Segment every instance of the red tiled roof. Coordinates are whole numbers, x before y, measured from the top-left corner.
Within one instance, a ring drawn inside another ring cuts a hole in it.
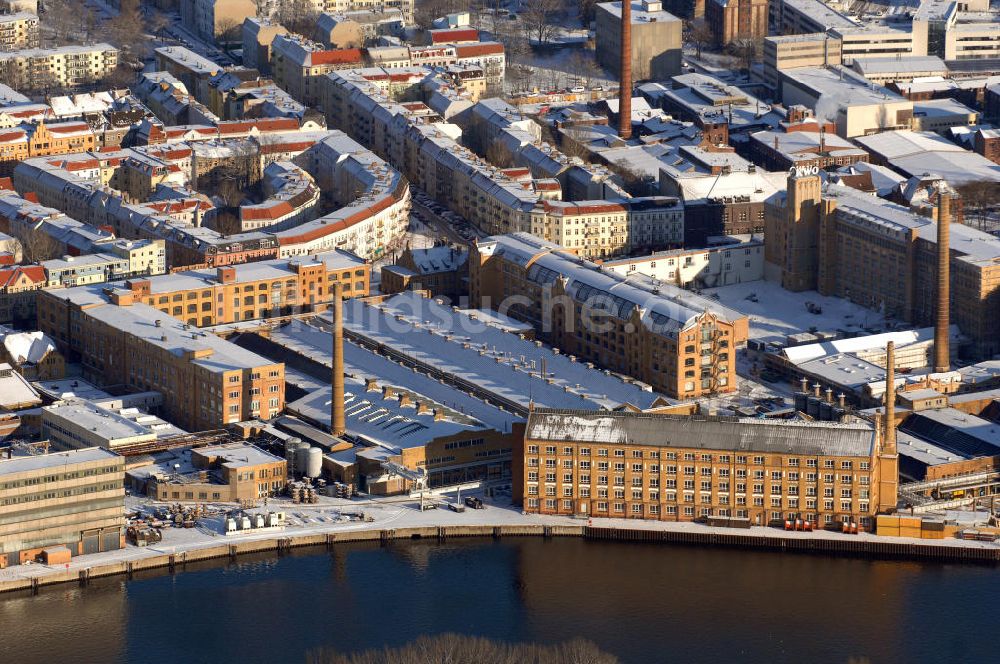
[[[259,220],[271,220],[278,219],[294,211],[294,209],[287,201],[282,201],[272,205],[241,207],[240,212],[241,220],[248,220],[252,221]]]
[[[17,141],[26,140],[27,134],[22,130],[17,129],[1,134],[0,135],[0,143],[3,143]]]
[[[312,65],[335,64],[361,62],[362,58],[362,53],[360,49],[353,48],[351,49],[338,49],[332,50],[316,51],[311,54]]]
[[[262,145],[260,150],[262,154],[270,154],[288,152],[300,152],[306,150],[316,144],[314,140],[306,141],[275,143],[271,143]]]
[[[472,28],[464,29],[446,29],[430,30],[431,44],[442,44],[460,42],[479,42],[479,34],[478,30]]]
[[[33,266],[19,266],[6,269],[0,270],[0,288],[6,288],[14,284],[22,273],[25,276],[36,284],[44,282],[46,279],[44,267],[35,265]]]
[[[8,177],[0,178],[0,190],[13,191],[14,189],[12,181],[12,178]]]
[[[590,205],[579,205],[571,203],[544,201],[544,207],[546,212],[568,216],[621,212],[626,211],[622,205],[610,202]]]
[[[456,56],[459,58],[477,57],[487,55],[500,54],[504,53],[504,48],[502,44],[494,42],[489,42],[485,43],[469,44],[455,46]]]
[[[82,131],[91,131],[90,125],[84,122],[66,122],[64,123],[59,123],[46,125],[49,131],[56,133],[70,133]]]

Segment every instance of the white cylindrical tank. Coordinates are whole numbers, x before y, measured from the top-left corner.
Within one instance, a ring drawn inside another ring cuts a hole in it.
[[[306,475],[310,449],[312,448],[308,445],[304,445],[297,450],[296,449],[295,460],[295,464],[297,472],[302,475]]]
[[[312,447],[308,450],[305,475],[311,478],[318,478],[322,472],[322,451],[317,447]]]

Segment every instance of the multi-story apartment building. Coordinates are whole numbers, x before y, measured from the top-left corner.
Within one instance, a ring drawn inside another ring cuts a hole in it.
[[[402,14],[407,24],[412,24],[414,20],[414,0],[309,0],[315,9],[315,13],[341,13],[365,10],[378,13],[397,11]]]
[[[223,68],[216,63],[182,46],[165,46],[154,50],[157,71],[167,72],[181,82],[188,93],[192,94],[199,100],[209,99],[208,84]]]
[[[279,23],[263,17],[248,17],[244,22],[242,28],[242,57],[244,66],[251,69],[255,69],[263,74],[270,74],[271,44],[276,36],[288,33],[287,29]]]
[[[39,37],[39,20],[35,14],[28,12],[17,12],[12,14],[0,15],[0,51],[17,51],[17,50],[38,48],[40,44]]]
[[[488,153],[490,144],[501,143],[508,149],[515,163],[524,164],[535,177],[549,178],[558,175],[565,191],[579,191],[574,200],[550,200],[481,158],[433,122],[433,112],[425,103],[408,101],[424,95],[424,83],[431,71],[423,68],[395,69],[371,68],[348,72],[335,72],[327,77],[326,111],[329,125],[344,127],[349,134],[400,169],[417,186],[487,233],[528,232],[551,241],[570,245],[587,257],[606,257],[630,251],[649,251],[680,243],[684,209],[675,197],[631,198],[611,181],[611,173],[594,167],[585,168],[568,162],[557,150],[534,139],[516,110],[500,100],[489,99],[474,105],[463,122],[466,142]]]
[[[362,66],[362,54],[360,49],[327,49],[321,44],[309,41],[299,35],[289,34],[279,34],[273,40],[271,46],[271,70],[276,83],[299,101],[309,106],[321,105],[323,95],[320,85],[325,75],[333,71],[344,69],[355,69]]]
[[[92,45],[68,46],[44,49],[30,49],[0,53],[0,69],[4,74],[5,80],[20,90],[33,90],[54,87],[75,86],[94,82],[110,74],[118,66],[118,50],[105,42]]]
[[[130,279],[117,286],[97,286],[89,289],[95,296],[113,303],[130,300],[143,303],[192,326],[206,327],[293,313],[299,311],[325,311],[329,306],[334,284],[340,282],[347,297],[362,297],[370,294],[370,265],[349,252],[334,251],[322,254],[207,269],[190,270],[167,275]]]
[[[184,187],[184,171],[198,172],[225,150],[200,149],[202,160],[199,167],[192,146],[172,139],[169,144],[134,148],[125,154],[91,153],[72,160],[30,160],[21,163],[14,174],[21,190],[34,192],[39,199],[86,221],[87,225],[73,221],[82,229],[110,226],[119,236],[164,241],[168,263],[175,267],[198,265],[217,266],[251,261],[300,256],[338,249],[351,251],[366,258],[380,256],[407,226],[410,197],[408,184],[400,173],[340,131],[299,131],[271,132],[260,130],[274,124],[299,126],[296,120],[269,119],[184,130],[183,134],[191,143],[205,142],[208,137],[254,135],[251,154],[228,151],[231,157],[280,162],[297,158],[336,209],[323,216],[290,226],[226,235],[199,223],[205,201],[183,195],[175,201],[132,202],[135,198],[144,199],[159,183],[157,172],[169,172],[171,176],[164,186]],[[82,178],[78,166],[93,162],[95,171],[106,175]],[[25,201],[14,196],[20,203],[9,217],[11,224],[20,220]],[[4,200],[11,196],[0,196],[0,231],[4,231]],[[154,165],[155,172],[130,167],[133,163]],[[43,207],[37,222],[44,224],[51,211]],[[102,186],[111,181],[124,192]]]
[[[58,551],[72,555],[88,554],[124,548],[124,458],[107,450],[91,448],[32,456],[26,456],[0,460],[0,568],[35,560],[39,556],[49,557],[44,551],[49,549],[53,559],[59,557]]]
[[[837,185],[823,186],[819,175],[806,172],[789,174],[787,194],[776,196],[767,207],[766,261],[778,267],[783,287],[792,290],[817,290],[822,294],[839,296],[919,326],[934,324],[937,264],[937,222],[901,206],[865,194],[849,187]],[[989,357],[1000,350],[1000,343],[994,329],[1000,313],[997,294],[1000,289],[1000,239],[959,223],[950,223],[950,319],[973,341],[976,354]]]
[[[756,40],[766,36],[768,24],[768,0],[707,0],[705,7],[705,20],[714,35],[717,44],[726,45],[740,39]]]
[[[253,0],[178,0],[178,7],[183,25],[201,38],[213,41],[221,37],[232,37],[232,33],[243,24],[244,20],[257,15],[257,3]]]
[[[642,274],[662,282],[676,285],[686,288],[708,288],[762,280],[764,276],[764,242],[762,236],[746,235],[738,239],[728,235],[719,244],[705,248],[685,248],[601,262],[602,269],[613,271],[626,277],[634,273]]]
[[[98,295],[85,287],[60,291],[60,296],[43,296],[39,301],[38,326],[53,338],[63,353],[82,362],[86,379],[105,385],[122,385],[139,390],[154,390],[163,393],[163,416],[185,430],[210,430],[249,418],[271,418],[284,408],[284,364],[272,362],[210,333],[197,331],[194,327],[145,304],[135,303],[127,296],[119,297],[116,304],[108,304]]]
[[[522,449],[515,451],[515,460],[523,454],[523,465],[514,464],[514,497],[528,513],[681,521],[713,516],[741,518],[759,526],[802,518],[821,527],[841,527],[841,523],[856,523],[866,530],[872,528],[875,514],[897,508],[898,458],[894,443],[883,444],[883,436],[870,421],[824,422],[704,416],[698,417],[621,412],[565,411],[537,409],[529,413]]]
[[[534,326],[539,337],[564,351],[593,362],[604,368],[629,375],[674,398],[687,399],[736,390],[736,347],[745,343],[748,333],[747,317],[676,286],[638,275],[626,278],[573,255],[561,247],[521,232],[479,241],[470,258],[470,298],[474,307],[496,309]]]
[[[0,172],[9,175],[19,162],[32,157],[72,154],[94,150],[96,146],[96,134],[87,122],[77,121],[51,122],[41,121],[33,124],[26,124],[9,129],[0,134]]]
[[[664,80],[681,72],[682,25],[680,20],[663,9],[660,0],[628,0],[631,5],[631,69],[634,80]],[[610,71],[619,72],[621,65],[621,25],[622,1],[597,4],[595,16],[596,56],[599,65]]]
[[[36,311],[36,292],[46,285],[45,269],[40,266],[13,266],[0,269],[0,323],[16,322],[29,322],[34,319]]]

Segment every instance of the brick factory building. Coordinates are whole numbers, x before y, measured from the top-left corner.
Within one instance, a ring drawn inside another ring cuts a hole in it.
[[[525,233],[491,237],[478,243],[470,259],[470,300],[478,308],[510,307],[507,315],[532,324],[541,338],[564,351],[593,362],[603,368],[632,376],[673,398],[688,399],[736,390],[736,347],[745,343],[749,327],[745,316],[681,288],[640,275],[624,276],[607,272],[553,244]]]
[[[894,441],[885,446],[873,423],[863,420],[837,423],[722,417],[691,417],[622,412],[535,410],[529,414],[523,445],[523,465],[514,479],[515,500],[529,513],[682,521],[715,516],[749,520],[750,524],[763,525],[801,518],[825,528],[852,522],[868,530],[876,513],[896,507],[898,464]]]

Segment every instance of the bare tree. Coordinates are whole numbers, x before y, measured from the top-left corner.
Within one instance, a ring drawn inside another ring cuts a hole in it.
[[[150,45],[144,35],[144,23],[141,9],[140,0],[120,0],[119,14],[109,24],[109,38],[122,52],[126,57],[130,56],[141,61]]]
[[[227,53],[231,52],[235,41],[238,45],[241,40],[241,31],[242,23],[231,17],[223,17],[216,22],[216,35],[215,39],[217,44],[224,48]]]
[[[557,32],[559,24],[557,20],[558,16],[563,10],[563,0],[523,0],[522,5],[523,10],[521,16],[526,36],[529,40],[541,45],[550,42]]]
[[[23,91],[31,88],[26,69],[21,67],[15,58],[8,58],[0,62],[0,83],[8,86],[16,90]]]
[[[688,37],[688,41],[695,46],[697,58],[701,59],[704,48],[713,44],[715,40],[713,31],[704,19],[695,19],[689,23]]]
[[[644,196],[649,195],[650,184],[645,176],[630,165],[626,159],[621,159],[613,163],[609,164],[609,169],[621,178],[622,185],[629,194],[633,196]]]
[[[964,223],[987,232],[995,231],[1000,224],[1000,187],[996,183],[980,181],[971,181],[955,187],[961,197]]]
[[[62,245],[49,234],[38,228],[23,227],[20,231],[13,233],[22,246],[23,260],[27,263],[35,263],[59,256],[62,250]]]
[[[595,21],[596,15],[596,6],[600,0],[578,0],[577,4],[579,16],[582,23],[585,28],[592,22]]]
[[[745,70],[749,70],[754,62],[758,60],[762,52],[763,40],[751,38],[739,38],[730,43],[728,46],[729,51],[738,59],[741,65]]]
[[[276,15],[277,19],[284,27],[293,32],[304,35],[312,35],[318,15],[314,4],[308,0],[282,0]]]
[[[514,166],[514,156],[508,147],[504,144],[498,141],[493,141],[487,148],[485,155],[485,159],[493,165],[499,168],[509,168]]]
[[[381,648],[344,655],[326,650],[307,652],[306,664],[426,664],[432,662],[474,662],[482,664],[618,664],[619,660],[614,656],[604,652],[591,642],[579,639],[556,644],[514,644],[477,637],[452,634],[444,634],[435,636],[423,636],[413,642],[397,648]]]
[[[570,69],[586,87],[590,87],[595,79],[601,75],[601,69],[597,66],[595,52],[584,49],[576,49],[570,57]]]

